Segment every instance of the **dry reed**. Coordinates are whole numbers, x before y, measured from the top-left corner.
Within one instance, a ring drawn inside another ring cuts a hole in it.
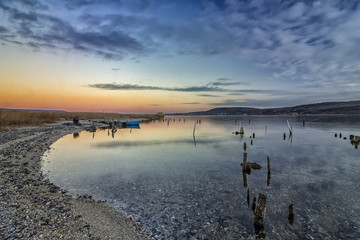
[[[110,113],[88,112],[42,112],[22,111],[0,110],[0,130],[4,130],[10,127],[22,126],[39,125],[47,123],[52,123],[63,120],[72,120],[76,116],[83,120],[90,119],[118,119],[135,118],[156,119],[163,117],[164,115],[163,113],[151,114],[128,114]]]

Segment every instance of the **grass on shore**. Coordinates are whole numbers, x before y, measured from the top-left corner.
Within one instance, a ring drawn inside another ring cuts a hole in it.
[[[5,130],[8,128],[20,126],[28,126],[39,125],[47,123],[52,123],[63,120],[72,120],[76,116],[83,120],[90,119],[117,119],[124,118],[122,119],[131,118],[138,118],[155,119],[163,117],[164,115],[163,113],[151,114],[126,114],[110,113],[88,112],[42,112],[20,111],[16,111],[0,110],[0,130]]]

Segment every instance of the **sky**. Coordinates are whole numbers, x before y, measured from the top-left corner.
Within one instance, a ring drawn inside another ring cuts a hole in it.
[[[63,0],[0,0],[0,108],[56,109],[70,111],[88,111],[154,113],[159,111],[167,113],[200,111],[218,107],[278,107],[330,101],[360,100],[360,2],[355,0],[300,1],[286,0],[226,0],[220,1],[208,0]]]

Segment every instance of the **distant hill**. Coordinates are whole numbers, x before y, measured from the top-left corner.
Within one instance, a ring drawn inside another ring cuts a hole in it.
[[[0,109],[0,110],[5,111],[23,111],[38,112],[65,112],[67,111],[59,110],[50,110],[34,109],[13,109],[3,108],[5,109]]]
[[[295,107],[269,108],[260,108],[238,107],[233,107],[215,108],[205,111],[194,112],[186,113],[178,113],[174,115],[239,115],[274,115],[297,114],[360,114],[360,101],[348,101],[346,102],[328,102],[311,104],[294,106]]]

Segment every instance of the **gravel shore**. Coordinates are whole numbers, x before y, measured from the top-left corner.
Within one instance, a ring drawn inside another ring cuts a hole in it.
[[[69,196],[62,190],[45,179],[41,172],[42,156],[52,143],[65,135],[83,130],[86,125],[76,126],[63,122],[37,127],[24,127],[5,132],[0,132],[0,239],[13,239],[17,238],[24,239],[150,239],[149,235],[144,231],[141,225],[102,202],[98,202],[91,199],[82,197],[74,199]]]

